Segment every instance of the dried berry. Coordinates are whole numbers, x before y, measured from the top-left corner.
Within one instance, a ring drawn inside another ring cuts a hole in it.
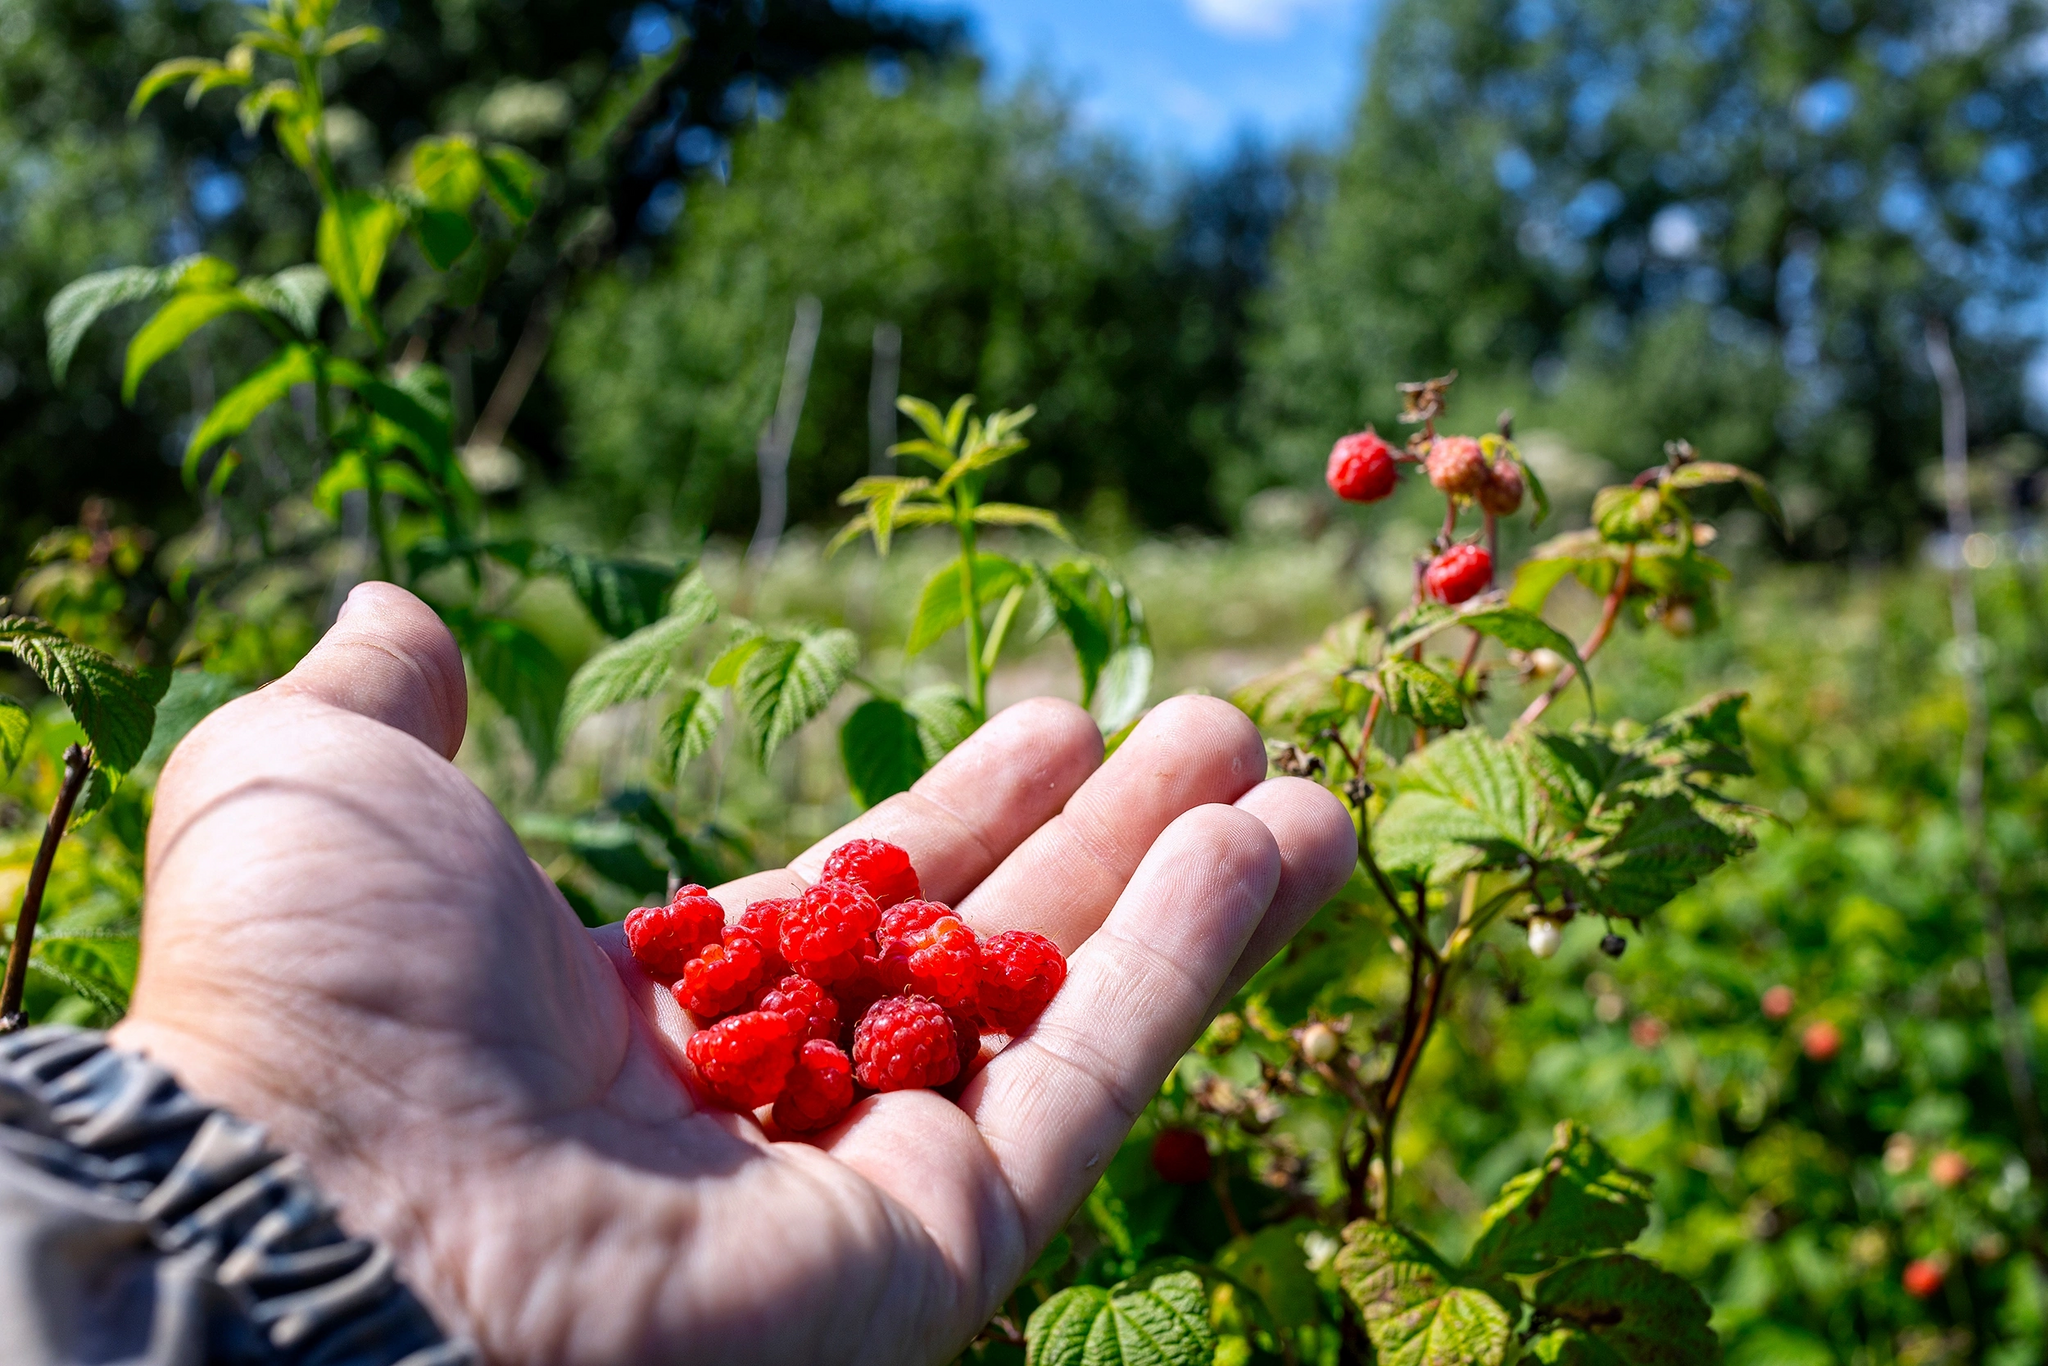
[[[1511,516],[1519,510],[1525,495],[1525,480],[1520,468],[1513,460],[1502,458],[1493,462],[1477,492],[1477,501],[1485,511],[1499,517]]]
[[[1488,465],[1479,441],[1466,435],[1434,438],[1425,459],[1425,470],[1433,486],[1450,497],[1476,497],[1488,477]]]

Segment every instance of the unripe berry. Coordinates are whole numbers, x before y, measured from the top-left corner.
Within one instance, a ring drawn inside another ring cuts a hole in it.
[[[1765,990],[1760,1001],[1760,1008],[1765,1017],[1773,1021],[1785,1019],[1792,1011],[1796,1003],[1796,998],[1792,988],[1783,984],[1776,984]]]
[[[1485,511],[1499,517],[1512,515],[1519,510],[1525,495],[1525,482],[1519,466],[1512,460],[1501,458],[1493,463],[1477,493],[1477,500]]]
[[[1304,1057],[1312,1063],[1326,1063],[1336,1058],[1341,1046],[1341,1037],[1327,1024],[1319,1021],[1310,1024],[1301,1032],[1300,1045]]]
[[[1423,580],[1425,591],[1432,597],[1447,604],[1455,604],[1468,600],[1486,588],[1492,577],[1492,559],[1485,547],[1474,544],[1459,544],[1452,547],[1434,559],[1424,571]]]
[[[1393,447],[1369,428],[1364,432],[1350,434],[1339,439],[1333,446],[1326,469],[1326,483],[1344,501],[1363,503],[1379,501],[1392,493],[1399,482]]]
[[[1211,1160],[1206,1141],[1201,1133],[1188,1129],[1166,1129],[1157,1134],[1149,1157],[1155,1170],[1166,1182],[1181,1185],[1198,1185],[1208,1180],[1211,1170]]]
[[[1939,1292],[1946,1279],[1946,1266],[1940,1258],[1926,1257],[1913,1260],[1905,1268],[1902,1277],[1902,1285],[1908,1294],[1918,1299],[1927,1299]]]
[[[1555,920],[1542,916],[1533,916],[1528,920],[1527,934],[1529,951],[1538,959],[1548,959],[1555,955],[1561,943],[1561,927]]]
[[[1929,1162],[1929,1176],[1936,1185],[1943,1189],[1952,1189],[1959,1185],[1969,1176],[1971,1168],[1967,1159],[1961,1154],[1952,1150],[1944,1150],[1934,1155]]]
[[[1808,1025],[1802,1034],[1801,1045],[1806,1057],[1817,1063],[1829,1063],[1839,1052],[1842,1042],[1841,1030],[1832,1022],[1827,1020],[1818,1020]]]
[[[1451,497],[1475,497],[1488,479],[1488,466],[1480,443],[1470,436],[1436,437],[1425,459],[1425,468],[1432,486]]]

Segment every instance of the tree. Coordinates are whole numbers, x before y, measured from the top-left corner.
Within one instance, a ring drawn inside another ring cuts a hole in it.
[[[1978,421],[1993,433],[2019,425],[2017,304],[2038,291],[2048,230],[2048,86],[2024,53],[2044,20],[2031,4],[1944,5],[1934,0],[1761,0],[1735,5],[1461,1],[1396,4],[1385,17],[1351,142],[1285,246],[1254,378],[1255,426],[1269,438],[1267,477],[1305,479],[1332,427],[1388,420],[1394,379],[1448,361],[1541,425],[1608,459],[1686,430],[1708,455],[1757,465],[1784,485],[1807,552],[1892,549],[1926,511],[1914,473],[1935,454],[1935,395],[1918,352],[1924,314],[1960,317],[1976,373],[2001,377]]]

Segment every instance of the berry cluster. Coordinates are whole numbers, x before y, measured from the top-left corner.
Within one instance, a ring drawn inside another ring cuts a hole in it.
[[[1518,462],[1505,454],[1489,461],[1481,441],[1467,436],[1434,436],[1412,451],[1400,451],[1370,428],[1340,438],[1333,447],[1326,470],[1326,482],[1337,496],[1349,502],[1372,503],[1392,495],[1398,484],[1400,461],[1421,462],[1432,485],[1454,502],[1475,502],[1492,518],[1514,514],[1523,503],[1527,484]],[[1453,543],[1432,559],[1423,572],[1423,587],[1429,596],[1448,605],[1464,602],[1487,588],[1493,580],[1492,556],[1484,545]]]
[[[701,886],[684,886],[666,906],[635,909],[624,922],[630,952],[650,975],[671,981],[670,991],[700,1025],[685,1047],[703,1088],[718,1103],[741,1112],[772,1104],[774,1125],[788,1133],[809,1133],[833,1124],[853,1102],[857,1088],[874,1091],[941,1087],[968,1073],[980,1055],[983,1031],[1014,1035],[1038,1016],[1065,980],[1066,962],[1056,945],[1031,931],[1008,931],[982,941],[947,905],[922,899],[920,882],[905,850],[880,841],[860,839],[832,852],[820,880],[793,898],[754,902],[728,927],[722,908]]]

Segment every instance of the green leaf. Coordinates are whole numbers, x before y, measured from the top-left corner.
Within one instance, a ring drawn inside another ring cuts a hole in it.
[[[562,734],[569,734],[588,717],[622,704],[652,696],[670,680],[691,634],[714,618],[719,610],[715,599],[698,574],[691,576],[698,586],[677,598],[675,611],[595,652],[577,671],[568,684],[561,717]]]
[[[926,752],[917,719],[902,705],[894,701],[875,697],[855,709],[840,731],[841,754],[856,803],[865,810],[888,797],[908,790],[927,769]]]
[[[730,687],[736,684],[743,669],[753,655],[768,644],[771,638],[764,632],[748,623],[738,623],[740,629],[734,640],[714,661],[707,673],[707,682],[716,687]]]
[[[1664,477],[1668,488],[1685,489],[1735,482],[1742,483],[1758,508],[1766,514],[1783,534],[1787,528],[1785,514],[1769,483],[1755,472],[1731,463],[1707,461],[1694,461],[1681,466]]]
[[[32,720],[30,713],[12,698],[0,697],[0,777],[11,776],[23,755]]]
[[[869,476],[857,481],[840,496],[841,506],[865,502],[868,512],[867,526],[874,532],[878,553],[887,555],[899,505],[905,499],[930,488],[930,481],[924,478]]]
[[[1655,485],[1639,488],[1624,484],[1601,489],[1595,496],[1591,517],[1601,537],[1610,542],[1625,544],[1653,539],[1669,518],[1662,491]]]
[[[316,264],[305,264],[284,269],[268,277],[254,277],[242,282],[240,289],[252,302],[285,320],[304,337],[311,339],[318,335],[320,310],[331,289],[326,271]]]
[[[1081,677],[1083,706],[1093,706],[1100,678],[1116,652],[1127,646],[1148,646],[1141,613],[1126,587],[1093,558],[1078,558],[1031,572],[1046,594],[1047,610],[1072,643]]]
[[[1372,612],[1365,609],[1328,626],[1321,639],[1297,660],[1240,688],[1232,700],[1261,727],[1292,727],[1312,732],[1363,709],[1363,687],[1352,676],[1366,669],[1381,647]]]
[[[1688,1282],[1636,1256],[1613,1252],[1568,1263],[1537,1281],[1532,1301],[1539,1315],[1560,1325],[1531,1344],[1536,1360],[1561,1366],[1711,1366],[1721,1360],[1720,1344],[1709,1326],[1710,1311],[1703,1297]]]
[[[110,1023],[126,1013],[139,961],[139,943],[133,935],[97,937],[40,936],[35,942],[29,965],[70,992],[87,999]]]
[[[1498,1366],[1507,1359],[1514,1320],[1506,1307],[1483,1290],[1459,1284],[1438,1256],[1415,1235],[1391,1225],[1359,1219],[1344,1229],[1344,1245],[1337,1255],[1336,1272],[1340,1287],[1358,1310],[1381,1366]]]
[[[1393,712],[1417,725],[1433,729],[1455,729],[1465,725],[1465,710],[1455,682],[1432,667],[1401,656],[1394,656],[1382,662],[1377,672],[1379,686]]]
[[[531,218],[537,206],[536,192],[543,173],[539,165],[530,157],[514,148],[498,145],[486,149],[482,154],[485,191],[515,224],[523,224]]]
[[[906,655],[916,655],[965,622],[960,558],[956,557],[939,568],[924,584],[905,649]],[[975,595],[977,610],[1004,595],[1013,586],[1025,580],[1025,569],[1015,561],[995,554],[977,553],[974,560]]]
[[[1621,1248],[1641,1234],[1649,1220],[1650,1178],[1621,1165],[1579,1125],[1567,1120],[1557,1126],[1553,1143],[1540,1166],[1511,1178],[1485,1216],[1468,1262],[1490,1274],[1538,1272],[1585,1253]]]
[[[1577,676],[1587,692],[1589,708],[1595,704],[1591,675],[1570,638],[1534,613],[1510,604],[1495,603],[1459,611],[1456,623],[1497,639],[1510,648],[1523,651],[1544,648],[1554,651],[1577,669]]]
[[[148,745],[162,684],[131,670],[98,649],[74,641],[40,619],[23,616],[0,617],[0,650],[12,654],[62,700],[91,742],[95,763],[115,773],[125,773],[140,759]]]
[[[550,571],[562,574],[601,629],[614,638],[625,637],[649,625],[662,616],[672,587],[679,587],[677,566],[597,557],[558,549],[545,563]],[[694,574],[678,606],[690,614],[709,613],[700,617],[707,622],[718,609],[708,586]]]
[[[213,258],[186,257],[161,268],[125,267],[77,278],[55,294],[45,311],[48,361],[54,382],[62,385],[75,351],[94,321],[112,308],[170,293],[196,264]],[[233,280],[233,268],[228,268],[228,282]]]
[[[568,681],[568,670],[538,636],[514,622],[457,609],[443,613],[475,670],[478,681],[513,720],[529,752],[543,771],[552,764]]]
[[[193,669],[184,669],[172,673],[166,693],[156,705],[154,724],[148,746],[138,762],[144,768],[160,768],[175,747],[202,720],[223,705],[248,690],[229,676]]]
[[[422,252],[436,269],[445,270],[452,268],[476,240],[476,232],[466,215],[428,207],[417,214],[413,223],[413,232]]]
[[[176,293],[134,334],[127,349],[122,390],[123,403],[132,404],[142,378],[160,359],[176,350],[185,340],[208,322],[231,312],[256,312],[256,307],[240,290],[226,289]]]
[[[383,42],[385,37],[383,30],[371,25],[358,25],[332,34],[322,43],[319,55],[324,58],[331,57],[359,45]]]
[[[1467,729],[1442,736],[1403,762],[1398,772],[1398,791],[1373,829],[1375,856],[1388,872],[1399,868],[1420,880],[1451,875],[1476,867],[1514,868],[1547,855],[1542,792],[1534,771],[1519,746],[1504,743],[1481,731]]]
[[[402,208],[379,195],[361,191],[348,191],[322,211],[316,231],[316,257],[351,318],[360,325],[366,324],[391,241],[406,222]]]
[[[1143,643],[1131,643],[1118,648],[1105,663],[1097,679],[1091,700],[1091,709],[1104,734],[1114,734],[1144,711],[1149,696],[1154,664],[1153,651]]]
[[[956,688],[948,684],[940,684],[920,690],[905,700],[904,707],[917,722],[919,736],[923,745],[927,767],[934,765],[978,729],[979,721],[968,699]]]
[[[893,444],[887,452],[892,456],[915,456],[932,464],[942,471],[949,469],[956,457],[948,448],[933,441],[914,439],[910,441]]]
[[[750,655],[741,669],[735,688],[740,708],[754,739],[756,756],[764,766],[784,741],[824,710],[859,662],[859,641],[853,633],[842,628],[808,633],[798,640],[768,639]]]
[[[1509,605],[1531,613],[1540,613],[1555,587],[1575,572],[1579,561],[1563,557],[1541,558],[1531,557],[1518,566],[1508,597]]]
[[[1618,831],[1605,842],[1588,871],[1596,909],[1615,916],[1633,918],[1649,914],[1699,882],[1733,856],[1753,846],[1755,840],[1733,833],[1701,815],[1690,797],[1675,793],[1635,803]]]
[[[262,411],[285,398],[296,384],[315,382],[316,372],[314,357],[306,347],[292,344],[279,350],[216,402],[191,435],[184,458],[184,473],[188,486],[196,481],[200,459],[213,445],[244,433]]]
[[[127,111],[129,119],[135,119],[155,95],[176,82],[187,80],[221,69],[222,64],[216,60],[196,57],[180,57],[160,62],[150,70],[138,84]]]
[[[931,402],[908,395],[900,395],[896,401],[896,407],[922,430],[931,443],[942,451],[944,458],[939,462],[941,469],[951,462],[953,440],[947,436],[947,420]],[[971,402],[971,398],[963,398],[960,402]]]
[[[412,148],[410,160],[414,183],[431,208],[460,217],[465,216],[483,191],[485,179],[484,162],[473,138],[458,135],[423,139]]]
[[[1265,1227],[1250,1236],[1233,1240],[1218,1252],[1214,1261],[1218,1270],[1257,1291],[1275,1322],[1288,1331],[1323,1322],[1322,1298],[1314,1274],[1308,1270],[1302,1240],[1303,1234],[1319,1230],[1320,1226],[1308,1219],[1298,1219]]]
[[[1151,1279],[1139,1289],[1076,1286],[1057,1293],[1034,1311],[1026,1325],[1026,1366],[1211,1366],[1217,1347],[1209,1319],[1209,1299],[1199,1275],[1191,1271],[1177,1271]]]
[[[972,519],[978,524],[1034,527],[1051,533],[1070,543],[1073,539],[1057,516],[1049,510],[1029,506],[1004,503],[982,503],[973,508]]]
[[[692,762],[710,749],[724,718],[724,705],[720,691],[701,681],[691,681],[664,721],[661,732],[662,754],[665,769],[676,778]]]

